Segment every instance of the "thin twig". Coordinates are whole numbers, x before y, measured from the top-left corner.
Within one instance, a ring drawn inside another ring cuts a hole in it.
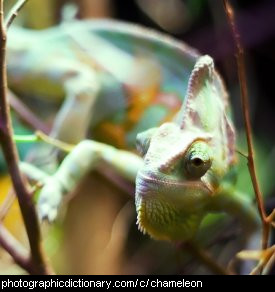
[[[15,145],[12,138],[13,133],[10,115],[10,109],[7,100],[7,83],[6,60],[6,37],[7,39],[6,30],[4,23],[3,0],[0,0],[0,77],[0,142],[7,165],[18,200],[29,241],[31,252],[31,258],[33,265],[35,268],[35,273],[40,274],[50,274],[50,269],[45,259],[41,244],[41,236],[38,218],[35,209],[31,196],[25,185],[23,178],[19,170],[18,163],[19,162],[18,155]],[[15,8],[19,9],[23,6],[20,0],[19,4],[15,4],[12,15],[8,20],[8,24],[12,22],[18,11]]]
[[[38,130],[44,132],[45,134],[49,134],[50,132],[50,127],[48,126],[42,121],[24,104],[14,93],[9,90],[8,91],[8,100],[10,105],[17,114],[30,126],[35,130]]]
[[[16,240],[0,222],[0,244],[10,255],[16,263],[30,273],[33,273],[33,269],[31,265],[30,258],[27,251],[21,244],[21,243]]]
[[[0,211],[0,225],[3,222],[12,206],[15,200],[16,196],[14,192],[13,188],[10,188],[10,189],[7,195],[6,196],[4,201],[1,206]]]
[[[239,150],[235,149],[237,150],[234,151],[243,157],[247,159],[248,159],[248,155]]]
[[[272,264],[274,260],[275,250],[275,245],[271,247],[264,252],[264,256],[261,260],[260,258],[259,264],[250,272],[250,275],[256,275],[260,273],[260,275],[265,268],[267,268],[268,269]]]
[[[275,267],[275,251],[274,251],[272,256],[270,258],[268,262],[265,266],[263,270],[263,274],[265,275],[269,274],[271,270],[273,267],[274,265]]]
[[[272,211],[267,217],[268,222],[272,223],[270,224],[275,223],[273,221],[275,218],[275,209],[272,210]]]
[[[14,20],[17,16],[19,12],[28,1],[29,0],[19,0],[11,9],[5,21],[5,27],[7,31],[8,29]]]
[[[35,135],[36,135],[38,139],[47,143],[63,151],[68,153],[72,151],[75,146],[75,145],[63,142],[62,141],[49,136],[40,131],[36,131]]]
[[[254,152],[252,138],[252,129],[250,120],[249,107],[248,94],[246,78],[244,60],[244,51],[240,40],[240,36],[236,27],[235,22],[234,12],[231,6],[227,0],[223,0],[224,6],[225,11],[227,16],[232,35],[234,39],[236,47],[236,56],[241,95],[241,103],[245,126],[248,151],[248,166],[254,190],[257,202],[257,204],[262,223],[262,249],[264,250],[268,247],[268,243],[270,222],[268,221],[264,207],[263,197],[261,192],[256,173],[254,158]]]
[[[11,187],[7,195],[6,196],[4,201],[1,206],[0,211],[0,224],[4,221],[14,203],[16,199],[16,195],[13,188]],[[31,189],[30,193],[33,198],[34,193],[41,187],[40,183],[36,183],[36,184],[32,186],[32,191]]]

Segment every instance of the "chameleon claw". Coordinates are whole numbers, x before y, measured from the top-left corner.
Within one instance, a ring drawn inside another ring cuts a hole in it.
[[[39,206],[38,212],[40,221],[42,222],[46,221],[50,223],[51,223],[56,219],[57,215],[57,211],[56,207],[55,209],[50,206],[46,204]]]
[[[40,193],[39,199],[38,202],[38,214],[40,221],[47,221],[51,224],[55,220],[58,214],[58,210],[62,200],[63,194],[62,186],[61,185],[57,180],[52,177],[50,177],[46,182]]]

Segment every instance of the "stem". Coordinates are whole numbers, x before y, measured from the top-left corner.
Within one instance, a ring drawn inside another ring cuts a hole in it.
[[[38,140],[43,141],[63,151],[68,153],[72,151],[75,146],[76,145],[66,143],[51,137],[47,135],[40,131],[36,131],[36,135]]]
[[[17,16],[19,12],[28,1],[29,0],[19,0],[12,8],[9,13],[5,21],[5,24],[6,30],[9,28],[13,21]]]
[[[33,269],[31,268],[30,261],[27,250],[21,245],[21,243],[16,240],[1,223],[0,226],[0,244],[10,255],[17,264],[29,272],[33,272]]]
[[[34,129],[37,130],[41,131],[47,134],[51,133],[50,132],[50,128],[34,114],[17,96],[9,90],[8,91],[8,100],[11,107],[26,123]]]
[[[6,52],[6,29],[4,25],[3,8],[3,0],[0,0],[0,142],[7,165],[18,200],[29,242],[31,251],[31,260],[35,269],[35,273],[40,274],[49,274],[50,271],[42,251],[41,242],[41,236],[37,214],[29,192],[26,187],[18,166],[18,154],[14,143],[12,139],[13,133],[11,122],[9,105],[7,101],[7,87],[6,58],[5,60]],[[24,3],[21,0],[18,6],[16,3],[15,7],[22,7]],[[8,17],[8,24],[10,24],[14,18],[13,16],[10,20]],[[12,16],[16,14],[14,8]]]
[[[269,274],[271,270],[275,263],[275,251],[274,249],[273,253],[269,259],[266,265],[265,265],[263,274]]]
[[[38,142],[39,140],[39,138],[35,135],[31,134],[27,135],[20,135],[20,134],[18,135],[14,134],[13,136],[13,140],[17,143],[27,143]]]
[[[4,201],[1,206],[0,213],[0,225],[3,222],[16,198],[16,196],[14,192],[13,188],[10,188],[10,189],[7,195],[6,196]]]
[[[273,245],[273,246],[269,248],[265,251],[262,253],[264,253],[264,257],[261,259],[260,260],[258,265],[251,271],[250,275],[256,275],[260,273],[265,269],[267,271],[271,268],[273,263],[274,263],[275,249],[275,245]]]
[[[241,99],[241,103],[246,133],[246,137],[248,150],[248,166],[254,190],[257,202],[258,210],[261,218],[262,224],[262,248],[263,250],[267,248],[268,244],[270,222],[267,218],[264,206],[263,198],[258,181],[256,173],[254,157],[254,152],[252,138],[252,129],[250,120],[249,107],[248,94],[246,78],[244,60],[244,51],[240,40],[240,36],[236,27],[235,22],[234,12],[231,6],[227,0],[223,0],[224,6],[225,11],[227,16],[232,35],[234,39],[236,47],[236,58],[238,70],[238,74],[240,86]]]

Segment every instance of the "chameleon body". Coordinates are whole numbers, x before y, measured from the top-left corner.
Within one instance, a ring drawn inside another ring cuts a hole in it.
[[[10,84],[17,92],[32,95],[37,95],[54,99],[64,98],[64,102],[53,124],[52,136],[69,143],[78,143],[62,162],[54,174],[49,175],[30,164],[22,163],[21,168],[28,176],[44,183],[38,203],[38,208],[40,216],[49,220],[54,220],[64,195],[72,190],[83,176],[102,161],[106,162],[120,174],[131,181],[136,181],[136,199],[137,221],[139,229],[157,239],[178,241],[183,240],[191,240],[195,237],[204,218],[209,214],[215,212],[224,212],[239,218],[248,233],[257,226],[257,217],[254,208],[244,194],[237,193],[227,177],[236,162],[235,155],[235,133],[229,113],[228,97],[221,78],[214,68],[213,59],[208,56],[200,56],[197,51],[165,35],[138,26],[111,21],[89,21],[66,24],[40,32],[28,31],[17,28],[10,31],[8,52],[9,56],[8,68]],[[133,151],[136,138],[138,148],[142,158]],[[87,135],[93,140],[84,140]]]
[[[110,21],[87,21],[67,24],[41,31],[32,31],[16,27],[10,31],[8,47],[8,64],[9,84],[18,94],[39,97],[45,99],[59,101],[65,97],[65,102],[55,123],[53,131],[58,138],[70,143],[77,143],[85,137],[89,126],[94,139],[109,143],[120,148],[135,149],[135,140],[137,133],[159,124],[172,117],[179,109],[183,100],[188,78],[198,56],[197,51],[168,37],[138,26]],[[66,112],[71,112],[70,120],[63,121]],[[78,131],[71,132],[68,123]],[[78,116],[73,117],[71,108],[78,108],[73,113]],[[90,116],[90,124],[86,119]]]

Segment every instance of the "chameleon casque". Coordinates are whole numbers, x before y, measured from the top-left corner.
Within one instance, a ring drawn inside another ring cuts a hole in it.
[[[230,116],[230,107],[226,90],[221,78],[215,69],[212,58],[208,55],[202,56],[195,50],[185,44],[160,33],[134,25],[108,20],[76,21],[38,32],[15,27],[9,31],[8,56],[8,74],[10,87],[21,95],[29,95],[59,102],[65,100],[54,121],[51,136],[62,141],[76,145],[60,164],[54,173],[48,175],[44,170],[23,162],[20,167],[30,177],[43,183],[38,203],[39,216],[50,221],[55,219],[63,197],[72,190],[83,176],[103,160],[125,178],[136,183],[135,199],[137,214],[137,222],[139,229],[156,239],[177,241],[194,240],[202,221],[209,213],[224,212],[240,220],[246,233],[252,232],[258,223],[258,218],[254,207],[245,194],[240,193],[234,188],[229,175],[236,163],[235,150],[235,131]],[[135,142],[141,156],[135,153]]]

